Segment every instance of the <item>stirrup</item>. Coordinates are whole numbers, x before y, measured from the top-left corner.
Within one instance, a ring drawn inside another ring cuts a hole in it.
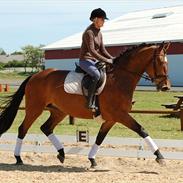
[[[87,104],[87,108],[92,110],[92,112],[94,112],[98,110],[98,108],[95,104],[96,98],[96,96],[93,96],[92,99],[88,99]]]
[[[87,101],[86,106],[87,108],[93,110],[91,111],[95,110],[94,111],[98,109],[98,108],[94,103],[94,102],[93,100],[90,104],[90,101]]]
[[[94,112],[99,109],[98,108],[98,107],[93,104],[91,105],[92,106],[88,105],[88,109],[91,109],[93,113]]]

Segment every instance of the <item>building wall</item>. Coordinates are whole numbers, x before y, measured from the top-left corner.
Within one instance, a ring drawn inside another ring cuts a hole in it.
[[[168,57],[169,61],[169,66],[170,80],[171,80],[174,85],[174,82],[176,86],[183,86],[183,54],[179,55],[171,55]]]
[[[46,60],[53,59],[73,59],[78,58],[80,52],[80,48],[70,48],[68,49],[63,49],[49,50],[45,50],[45,58]],[[118,46],[106,46],[106,48],[111,55],[115,56],[119,56],[119,54],[124,52],[127,49],[136,45],[120,45]],[[168,50],[168,55],[183,54],[183,43],[181,42],[172,42]]]
[[[60,50],[61,49],[55,50],[45,50],[45,64],[46,68],[54,67],[59,69],[66,70],[73,70],[75,67],[75,62],[78,61],[78,57],[80,49],[78,48],[74,48],[76,49],[72,49]],[[183,86],[183,74],[182,70],[183,66],[183,43],[181,42],[172,42],[168,50],[169,70],[169,77],[173,86]],[[118,55],[122,52],[126,50],[128,48],[135,45],[121,45],[117,46],[113,46],[107,47],[107,50],[114,56]],[[152,83],[146,80],[142,79],[141,79],[138,84],[139,85],[152,85]]]
[[[56,68],[62,70],[74,70],[75,68],[75,62],[77,62],[80,60],[76,59],[51,59],[49,60],[45,60],[45,68]]]
[[[179,54],[181,55],[169,55],[167,56],[168,60],[169,70],[168,75],[169,73],[169,78],[171,82],[172,86],[183,86],[183,54]],[[152,83],[151,82],[146,80],[142,78],[139,82],[138,85],[152,85]]]

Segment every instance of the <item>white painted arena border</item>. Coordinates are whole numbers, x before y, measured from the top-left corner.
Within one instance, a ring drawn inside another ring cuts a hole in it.
[[[143,139],[137,138],[128,138],[110,137],[106,137],[103,143],[104,147],[101,147],[97,155],[102,156],[126,157],[143,158],[155,158],[151,151],[147,150],[143,150],[145,143]],[[25,144],[23,144],[22,149],[23,152],[28,152],[51,153],[57,153],[55,149],[52,145],[46,144],[49,142],[48,138],[44,135],[31,134],[27,134],[24,140]],[[57,137],[64,143],[65,149],[66,154],[71,154],[88,155],[91,146],[95,141],[95,137],[89,137],[89,143],[80,143],[78,144],[76,140],[76,136],[58,135]],[[157,144],[159,148],[180,148],[180,151],[171,152],[165,151],[161,151],[165,158],[168,159],[183,160],[183,140],[170,140],[156,139],[154,140]],[[17,136],[16,134],[8,133],[2,135],[0,139],[0,151],[11,151],[13,152],[15,147],[15,143]],[[133,147],[132,150],[125,150],[118,147],[110,147],[112,146],[122,146]],[[105,147],[107,144],[109,147]],[[81,145],[81,147],[78,146]]]

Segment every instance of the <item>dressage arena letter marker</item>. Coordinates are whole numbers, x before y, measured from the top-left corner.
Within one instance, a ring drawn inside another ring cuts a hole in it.
[[[89,140],[89,131],[88,130],[86,131],[81,131],[77,130],[77,142],[87,142],[88,144]]]

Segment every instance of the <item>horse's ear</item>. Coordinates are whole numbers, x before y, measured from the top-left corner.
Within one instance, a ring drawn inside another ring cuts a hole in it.
[[[170,42],[162,42],[159,47],[159,50],[162,50],[163,49],[165,53],[166,53],[170,45]]]
[[[165,52],[167,51],[171,43],[169,42],[166,43],[165,42],[163,48]]]

